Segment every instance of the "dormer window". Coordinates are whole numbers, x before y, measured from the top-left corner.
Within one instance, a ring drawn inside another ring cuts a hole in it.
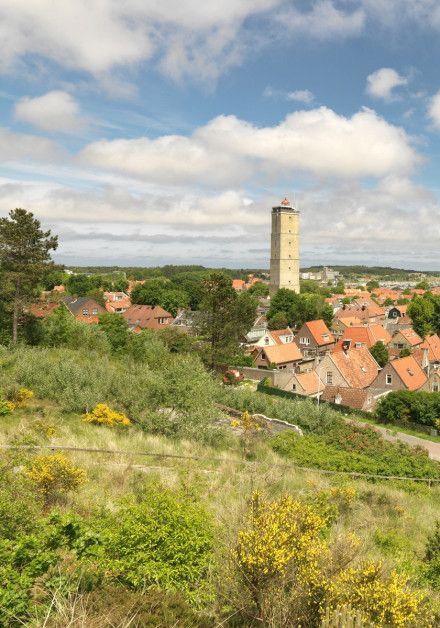
[[[89,314],[89,313],[88,309],[84,308],[82,311],[83,316],[88,316]]]

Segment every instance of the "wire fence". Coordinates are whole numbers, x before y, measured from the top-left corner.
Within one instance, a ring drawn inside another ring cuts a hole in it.
[[[149,452],[126,450],[104,449],[58,445],[0,445],[0,449],[8,450],[25,450],[36,451],[40,450],[51,451],[68,451],[81,453],[102,454],[149,457],[153,458],[177,460],[188,460],[207,463],[214,463],[229,464],[245,466],[256,468],[268,465],[275,468],[296,470],[328,475],[347,476],[356,479],[371,479],[405,481],[410,481],[426,483],[429,486],[440,483],[440,478],[434,478],[402,476],[391,476],[350,471],[341,471],[309,467],[300,466],[293,463],[284,464],[276,463],[266,463],[246,460],[242,459],[222,458],[177,454],[170,454],[158,452]]]

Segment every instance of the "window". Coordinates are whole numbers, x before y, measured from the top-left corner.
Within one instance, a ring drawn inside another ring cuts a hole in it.
[[[296,389],[296,384],[292,384],[292,390],[295,391]]]
[[[392,383],[392,376],[391,374],[387,374],[386,377],[386,383],[387,385],[391,385]]]
[[[94,308],[92,311],[92,315],[95,315],[95,317],[98,313],[97,308]]]
[[[299,339],[299,343],[303,345],[309,345],[310,343],[310,339],[307,337],[302,337]]]
[[[332,385],[333,381],[333,373],[330,371],[329,370],[326,374],[326,382],[328,385]]]
[[[439,392],[439,383],[433,383],[432,386],[432,392]]]
[[[158,320],[159,324],[166,324],[167,320],[168,319],[163,318],[159,318]]]
[[[402,343],[394,343],[394,348],[398,349],[402,349],[404,348],[404,344]]]
[[[356,348],[361,348],[363,343],[359,342],[356,342],[355,345]]]
[[[89,313],[88,309],[84,308],[82,312],[83,316],[88,316],[89,314]]]
[[[266,336],[264,340],[265,344],[268,345],[269,343],[269,338]]]

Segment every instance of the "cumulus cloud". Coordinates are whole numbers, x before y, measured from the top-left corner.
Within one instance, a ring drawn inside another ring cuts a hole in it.
[[[420,159],[404,130],[390,124],[371,110],[364,109],[350,117],[344,117],[325,107],[315,109],[290,113],[279,125],[271,127],[257,127],[234,116],[219,116],[194,132],[192,136],[168,135],[153,139],[146,137],[131,139],[104,140],[92,143],[85,147],[79,158],[83,163],[107,170],[123,172],[147,181],[177,185],[188,185],[234,186],[258,177],[271,182],[294,178],[298,171],[321,177],[381,177],[391,174],[411,172]]]
[[[84,129],[87,125],[87,120],[81,114],[79,105],[70,94],[59,90],[49,92],[41,96],[33,98],[27,97],[21,99],[15,106],[15,119],[19,121],[28,123],[41,130],[68,133],[76,132]]]
[[[393,90],[398,87],[408,85],[408,79],[400,75],[393,68],[381,68],[371,74],[367,78],[367,86],[366,90],[368,94],[374,98],[382,99],[388,102],[396,98],[396,96]]]
[[[430,100],[428,110],[428,116],[433,124],[434,127],[440,130],[440,89]]]

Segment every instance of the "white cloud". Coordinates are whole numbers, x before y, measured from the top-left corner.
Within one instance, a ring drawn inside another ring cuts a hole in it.
[[[144,61],[157,62],[166,74],[179,79],[190,73],[195,79],[215,78],[219,72],[238,60],[245,40],[238,34],[247,18],[266,12],[278,4],[282,0],[225,0],[220,3],[216,0],[165,0],[161,2],[137,0],[101,0],[95,3],[84,0],[13,0],[0,0],[0,39],[3,44],[0,66],[3,71],[11,71],[28,55],[37,55],[67,67],[85,71],[108,81],[108,74],[119,68],[134,68]]]
[[[362,9],[358,9],[351,12],[344,11],[336,7],[332,0],[318,0],[313,5],[311,10],[303,12],[295,7],[290,7],[279,14],[278,19],[286,28],[292,32],[304,34],[325,40],[334,38],[336,36],[342,37],[359,35],[363,29],[365,21],[365,14]]]
[[[305,104],[309,104],[313,102],[314,96],[312,92],[308,90],[296,90],[287,93],[287,100],[292,101],[300,102]]]
[[[305,104],[311,104],[314,100],[314,96],[311,91],[306,89],[289,91],[274,88],[270,86],[266,86],[263,92],[263,96],[266,98],[281,99],[293,102],[299,102]]]
[[[62,156],[62,152],[58,145],[53,141],[43,137],[31,135],[15,133],[5,128],[0,128],[0,158],[3,163],[11,164],[15,162],[24,161],[54,161]]]
[[[408,85],[408,79],[400,75],[393,68],[381,68],[371,74],[367,78],[367,86],[366,90],[369,95],[375,98],[382,99],[388,102],[396,98],[393,90],[398,87]]]
[[[440,130],[440,90],[430,99],[428,111],[428,116],[432,122],[434,127]]]
[[[28,123],[37,128],[47,131],[53,131],[67,133],[77,132],[85,128],[87,124],[87,120],[81,115],[80,108],[78,104],[71,95],[63,91],[51,91],[41,96],[33,98],[25,97],[18,102],[15,107],[15,119],[19,121]]]
[[[282,180],[293,180],[299,171],[319,177],[338,177],[342,178],[377,177],[411,172],[420,159],[404,130],[390,124],[371,110],[364,109],[349,118],[339,115],[324,106],[316,109],[291,113],[277,126],[259,128],[234,116],[219,116],[194,132],[192,136],[167,135],[154,139],[146,137],[131,139],[103,140],[89,144],[78,157],[83,163],[107,170],[122,172],[150,182],[175,185],[234,186],[256,178],[271,183]]]

